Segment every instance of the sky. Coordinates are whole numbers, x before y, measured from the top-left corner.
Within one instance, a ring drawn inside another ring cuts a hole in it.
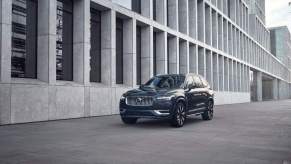
[[[291,0],[265,0],[266,4],[266,23],[268,27],[270,27],[286,25],[288,26],[290,31],[291,31],[291,6],[289,6],[289,2],[291,2]]]

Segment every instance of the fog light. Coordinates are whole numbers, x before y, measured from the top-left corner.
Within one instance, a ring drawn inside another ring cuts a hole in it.
[[[169,115],[169,113],[170,115],[169,110],[154,110],[154,112],[158,115],[163,115],[161,116]]]

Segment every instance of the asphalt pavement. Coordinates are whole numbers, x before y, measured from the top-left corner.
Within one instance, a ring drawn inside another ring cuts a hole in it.
[[[199,117],[193,117],[188,119],[184,127],[180,128],[173,128],[165,121],[140,120],[136,125],[124,125],[120,120],[119,116],[110,116],[65,120],[24,124],[4,126],[0,126],[0,164],[88,164],[206,164],[291,164],[291,100],[285,100],[283,101],[275,101],[229,105],[215,106],[215,118],[211,121],[204,121]]]

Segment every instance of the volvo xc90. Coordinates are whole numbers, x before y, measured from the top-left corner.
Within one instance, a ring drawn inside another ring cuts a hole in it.
[[[170,75],[158,75],[152,78],[147,82],[136,89],[131,90],[123,94],[120,100],[120,113],[122,121],[126,124],[132,124],[136,123],[139,118],[166,119],[170,122],[172,126],[179,127],[183,126],[188,115],[201,115],[203,120],[212,120],[214,112],[213,110],[214,102],[214,92],[210,87],[208,83],[202,76],[194,74],[189,74],[185,75],[179,74],[172,74]]]

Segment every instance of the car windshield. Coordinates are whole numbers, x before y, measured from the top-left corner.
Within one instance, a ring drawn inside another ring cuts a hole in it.
[[[182,86],[184,82],[185,78],[185,76],[156,76],[151,79],[144,85],[142,86],[147,87],[158,89],[169,89],[178,88]]]

